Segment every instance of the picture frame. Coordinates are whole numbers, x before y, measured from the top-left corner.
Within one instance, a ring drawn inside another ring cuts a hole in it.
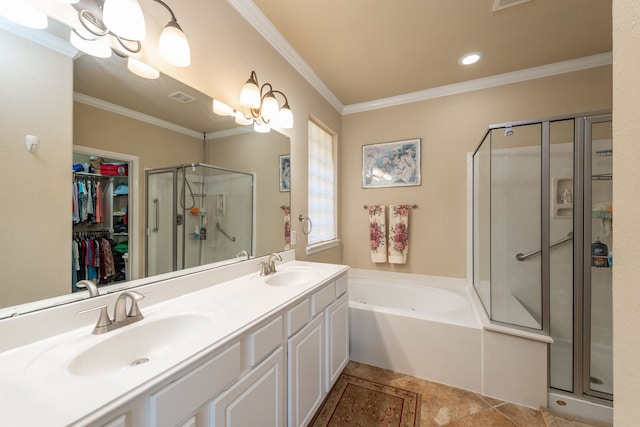
[[[362,188],[375,188],[394,187],[417,186],[421,185],[421,138],[403,140],[362,146]]]
[[[290,154],[284,155],[279,155],[279,192],[290,192],[291,184],[291,173]]]

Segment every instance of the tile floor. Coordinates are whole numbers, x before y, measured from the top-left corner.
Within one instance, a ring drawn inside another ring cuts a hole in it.
[[[547,427],[539,411],[483,396],[479,394],[413,377],[403,374],[351,361],[345,367],[344,373],[389,385],[421,393],[421,420],[420,427],[444,426],[455,427],[473,426],[510,427],[520,426],[525,427]]]

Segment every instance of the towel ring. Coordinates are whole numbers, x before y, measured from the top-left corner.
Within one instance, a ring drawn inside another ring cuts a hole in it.
[[[308,235],[311,233],[312,229],[312,222],[309,217],[303,217],[301,213],[298,218],[299,220],[302,224],[302,230],[303,234]],[[304,221],[307,221],[309,225],[308,228],[308,230],[309,231],[305,232],[304,225]]]

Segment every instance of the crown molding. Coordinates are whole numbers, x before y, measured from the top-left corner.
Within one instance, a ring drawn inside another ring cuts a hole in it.
[[[226,137],[232,136],[249,133],[253,132],[253,126],[239,126],[237,127],[223,130],[212,132],[206,133],[205,138],[208,141]]]
[[[344,106],[340,101],[316,74],[313,70],[290,44],[258,7],[250,0],[226,0],[279,54],[330,104],[341,114]]]
[[[20,25],[0,16],[0,28],[29,40],[59,53],[65,56],[73,58],[79,51],[66,40],[64,40],[46,31],[30,28]]]
[[[344,115],[390,107],[469,92],[505,85],[588,69],[612,64],[612,52],[599,54],[550,64],[468,81],[433,88],[401,95],[345,106],[342,113]]]
[[[164,120],[142,113],[86,95],[80,93],[74,92],[73,99],[77,102],[88,105],[123,116],[176,132],[199,139],[203,139],[203,133],[186,128]]]

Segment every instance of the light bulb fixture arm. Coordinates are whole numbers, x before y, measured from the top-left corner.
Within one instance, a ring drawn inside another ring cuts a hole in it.
[[[172,10],[164,1],[160,0],[152,0],[154,1],[157,3],[158,3],[165,7],[169,12],[171,16],[171,21],[175,21],[177,24],[177,20],[175,16],[175,15]]]

